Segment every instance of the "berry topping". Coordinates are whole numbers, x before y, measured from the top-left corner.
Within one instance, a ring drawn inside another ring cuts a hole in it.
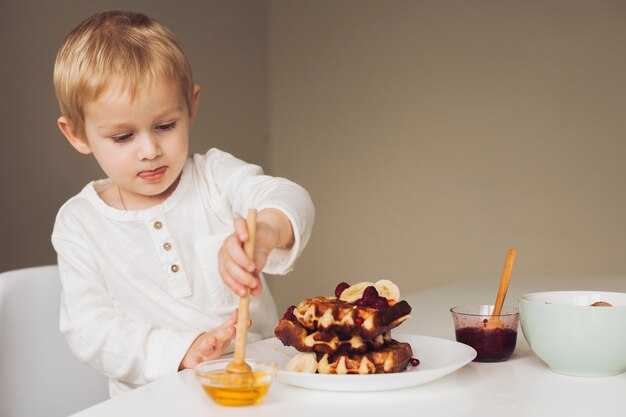
[[[389,305],[387,299],[383,297],[379,297],[375,299],[374,300],[374,301],[370,303],[371,307],[378,309],[384,309],[388,307]]]
[[[415,358],[411,358],[409,361],[411,365],[415,367],[419,365],[420,363],[420,361],[419,360]]]
[[[378,309],[383,309],[388,307],[389,305],[387,298],[380,296],[377,290],[374,286],[367,286],[363,291],[361,298],[354,301],[354,305],[361,307],[368,307]]]
[[[369,307],[369,304],[365,299],[361,298],[354,302],[355,305],[361,307]]]
[[[288,308],[285,312],[282,318],[285,320],[289,320],[295,322],[296,320],[294,313],[293,313],[296,307],[297,306],[293,305],[289,307]]]
[[[355,323],[360,326],[361,325],[362,325],[364,320],[362,319],[364,318],[358,317],[355,319]]]
[[[379,297],[379,294],[377,290],[374,286],[368,286],[363,292],[362,298],[367,302],[370,303],[372,302]]]
[[[338,299],[340,297],[344,290],[345,290],[351,286],[349,284],[345,282],[340,282],[342,283],[338,284],[335,290],[335,295]]]

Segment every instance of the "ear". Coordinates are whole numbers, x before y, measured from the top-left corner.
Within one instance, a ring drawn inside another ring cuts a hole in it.
[[[196,84],[193,87],[193,94],[192,107],[190,113],[190,124],[192,123],[195,118],[197,109],[198,102],[200,91],[200,86]]]
[[[81,136],[76,133],[71,124],[67,118],[62,116],[57,119],[57,124],[60,130],[74,148],[79,152],[83,154],[89,154],[92,152],[90,147],[86,138]]]

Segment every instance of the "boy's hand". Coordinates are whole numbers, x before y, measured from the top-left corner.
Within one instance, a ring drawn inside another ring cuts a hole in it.
[[[228,346],[236,334],[236,326],[238,310],[236,309],[230,317],[214,330],[204,333],[197,337],[188,350],[179,366],[179,371],[186,368],[193,368],[198,364],[205,361],[218,358]]]
[[[254,262],[248,258],[243,249],[243,244],[248,238],[246,222],[242,217],[235,218],[234,223],[235,232],[226,239],[219,252],[219,269],[222,279],[231,290],[240,296],[245,295],[245,289],[249,288],[253,296],[260,295],[262,290],[258,272],[263,270],[270,252],[273,248],[291,246],[294,240],[293,231],[291,224],[285,215],[274,209],[265,209],[257,214]]]

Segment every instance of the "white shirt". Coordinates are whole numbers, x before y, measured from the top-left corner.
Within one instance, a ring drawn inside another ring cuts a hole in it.
[[[245,163],[222,151],[211,149],[204,155],[193,155],[186,163],[177,188],[163,203],[145,210],[127,211],[112,208],[100,199],[97,193],[111,184],[109,179],[92,182],[62,206],[57,216],[51,240],[57,253],[62,286],[60,327],[74,353],[84,362],[110,378],[109,390],[113,396],[177,371],[180,363],[191,344],[200,333],[214,329],[231,315],[240,300],[223,282],[218,271],[218,252],[225,238],[233,233],[233,219],[236,214],[245,216],[250,208],[280,210],[291,220],[296,242],[290,250],[274,249],[270,254],[263,272],[282,275],[290,271],[310,236],[314,218],[314,208],[308,193],[301,187],[285,179],[265,176],[260,167]],[[263,282],[263,295],[251,298],[250,315],[252,324],[247,337],[250,342],[270,337],[278,320],[275,305],[267,285]]]

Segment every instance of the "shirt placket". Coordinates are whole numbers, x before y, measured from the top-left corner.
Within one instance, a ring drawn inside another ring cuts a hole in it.
[[[168,278],[167,283],[170,293],[176,300],[191,295],[191,289],[189,286],[185,271],[176,246],[169,232],[166,220],[162,216],[150,220],[148,226],[150,230],[150,234],[159,258]]]

